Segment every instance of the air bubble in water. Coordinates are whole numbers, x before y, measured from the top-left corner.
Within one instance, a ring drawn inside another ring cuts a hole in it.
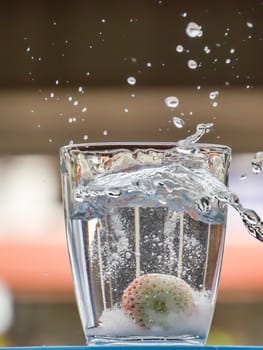
[[[209,97],[210,99],[214,99],[219,95],[219,91],[212,91],[211,93],[210,91]]]
[[[182,45],[178,45],[176,46],[176,50],[179,54],[180,53],[184,51],[184,47]]]
[[[202,27],[201,26],[194,22],[189,22],[186,28],[186,33],[189,37],[193,38],[200,37],[203,35]]]
[[[135,85],[136,83],[136,78],[131,76],[127,78],[127,81],[129,85]]]
[[[179,99],[175,96],[170,96],[165,98],[165,102],[166,106],[170,108],[174,108],[178,107],[179,103]]]
[[[175,117],[172,118],[172,121],[175,126],[175,127],[179,128],[183,128],[185,126],[185,122],[184,120],[180,118],[175,116]]]
[[[187,64],[190,69],[196,69],[198,65],[196,61],[192,59],[188,60]]]
[[[211,209],[211,205],[209,197],[202,197],[197,203],[197,209],[202,213],[206,213]]]

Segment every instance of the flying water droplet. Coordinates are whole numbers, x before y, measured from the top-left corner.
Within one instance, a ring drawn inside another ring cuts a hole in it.
[[[83,107],[81,111],[83,112],[81,113],[85,113],[87,111],[87,107]]]
[[[152,65],[152,63],[151,62],[147,62],[146,65],[146,66],[150,68]]]
[[[219,91],[212,91],[211,93],[210,91],[209,97],[210,99],[214,99],[219,95]]]
[[[135,85],[136,83],[136,78],[131,76],[127,78],[127,81],[129,85]]]
[[[184,47],[182,45],[178,45],[176,46],[176,50],[179,54],[180,53],[184,51]]]
[[[204,49],[205,53],[209,54],[211,51],[208,46],[205,46]]]
[[[55,95],[54,92],[51,92],[50,94],[50,98],[54,98]]]
[[[195,69],[199,66],[198,65],[196,61],[192,59],[190,59],[189,61],[188,59],[187,65],[189,68],[194,70]]]
[[[234,54],[235,53],[235,49],[233,48],[231,48],[230,51],[231,54]]]
[[[170,96],[165,98],[165,102],[166,106],[170,108],[174,108],[178,107],[179,103],[179,99],[175,96]]]
[[[194,22],[189,22],[186,28],[186,33],[189,37],[193,38],[200,37],[203,35],[202,27],[201,26]]]
[[[88,135],[86,133],[83,137],[84,140],[88,140]]]
[[[246,22],[247,27],[249,28],[253,28],[254,24],[253,26],[253,23],[248,21],[249,22]]]
[[[128,113],[129,109],[128,111],[128,108],[124,108],[124,112],[127,113]]]
[[[212,107],[217,107],[218,106],[218,102],[214,101],[212,104]]]
[[[107,136],[108,135],[108,131],[106,130],[104,130],[103,133],[104,136]]]
[[[187,12],[184,12],[180,15],[185,18],[186,16],[187,18]]]
[[[175,117],[172,118],[172,121],[175,127],[179,128],[183,128],[185,126],[185,122],[184,120],[180,118],[175,116]]]
[[[225,60],[226,65],[227,64],[230,64],[231,62],[231,58],[230,60],[229,58]]]

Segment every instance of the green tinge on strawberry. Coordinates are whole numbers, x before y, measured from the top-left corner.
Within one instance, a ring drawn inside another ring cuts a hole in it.
[[[194,307],[194,301],[191,287],[184,281],[181,278],[170,275],[162,274],[147,274],[139,277],[132,281],[123,293],[121,305],[124,312],[132,318],[136,324],[142,327],[149,328],[156,326],[168,329],[173,325],[173,319],[182,319],[190,315]]]

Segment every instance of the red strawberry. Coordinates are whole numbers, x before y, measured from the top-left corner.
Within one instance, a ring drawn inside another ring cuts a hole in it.
[[[147,274],[137,278],[133,281],[132,281],[123,294],[121,306],[125,313],[129,315],[134,321],[138,325],[142,327],[148,328],[156,326],[166,329],[174,326],[174,319],[182,319],[192,312],[194,304],[191,287],[184,281],[181,278],[170,275],[160,274]]]

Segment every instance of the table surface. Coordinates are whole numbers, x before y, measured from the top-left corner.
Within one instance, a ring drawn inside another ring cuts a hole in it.
[[[136,348],[136,350],[149,350],[152,348],[156,350],[166,347],[173,348],[177,350],[195,350],[198,348],[204,348],[204,350],[259,350],[263,350],[263,346],[230,346],[232,345],[226,346],[209,346],[195,345],[197,346],[181,345],[176,346],[174,345],[165,345],[161,346],[157,345],[156,346],[144,345],[135,345],[137,346],[131,345],[104,345],[70,346],[48,346],[42,345],[44,346],[20,347],[1,347],[1,350],[87,350],[87,348],[96,348],[99,350],[120,350],[125,349],[128,347],[132,348]]]

